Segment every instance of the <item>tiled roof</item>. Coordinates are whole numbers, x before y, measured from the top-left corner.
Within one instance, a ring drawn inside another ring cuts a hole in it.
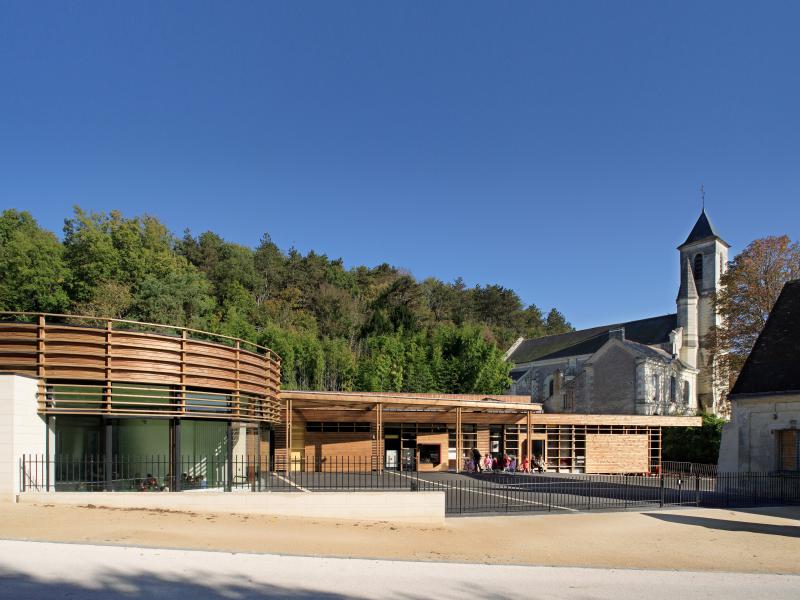
[[[625,328],[625,339],[647,345],[665,344],[669,342],[669,335],[677,326],[677,314],[666,315],[633,321],[597,327],[556,335],[523,340],[509,357],[510,363],[517,364],[549,359],[591,354],[600,348],[609,338],[608,331],[616,329]]]
[[[680,247],[696,242],[711,238],[716,238],[721,239],[716,230],[703,209],[700,216],[697,221],[686,240]]]
[[[787,282],[771,311],[767,321],[752,350],[731,392],[732,395],[743,394],[755,394],[800,391],[800,280]]]

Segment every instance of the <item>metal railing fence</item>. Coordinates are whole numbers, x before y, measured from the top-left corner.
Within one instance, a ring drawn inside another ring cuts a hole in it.
[[[756,473],[719,473],[714,476],[663,472],[656,476],[486,472],[482,473],[437,473],[387,470],[375,459],[356,457],[297,458],[289,460],[237,455],[230,461],[224,455],[202,456],[106,456],[58,457],[47,460],[42,455],[24,455],[20,461],[20,491],[202,492],[207,491],[293,492],[394,490],[399,491],[440,491],[445,493],[446,515],[560,511],[622,510],[632,508],[688,506],[735,508],[800,504],[800,472]]]
[[[230,460],[223,454],[207,456],[183,455],[179,458],[163,455],[128,456],[118,455],[107,457],[102,455],[58,456],[48,459],[42,455],[22,455],[20,462],[20,491],[72,491],[87,492],[106,491],[125,492],[214,491],[236,491],[387,490],[413,490],[418,488],[418,475],[415,471],[399,473],[383,469],[378,460],[362,457],[328,457],[313,459],[302,458],[290,459],[236,455]]]
[[[661,472],[667,474],[694,475],[699,475],[702,477],[715,477],[717,474],[717,464],[705,464],[688,462],[670,461],[662,461],[661,466]]]

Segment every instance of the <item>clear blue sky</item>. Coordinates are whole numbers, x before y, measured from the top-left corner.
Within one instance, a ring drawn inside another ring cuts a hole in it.
[[[216,2],[59,2],[0,2],[0,199],[2,206],[30,210],[45,227],[59,232],[71,206],[157,215],[175,232],[214,230],[231,241],[254,246],[265,231],[283,248],[314,249],[345,260],[346,265],[389,263],[409,269],[416,277],[463,278],[469,284],[497,283],[517,290],[526,303],[559,308],[576,327],[672,312],[678,285],[677,247],[700,213],[699,186],[705,184],[709,216],[736,252],[754,238],[773,233],[800,237],[800,5],[796,2]]]

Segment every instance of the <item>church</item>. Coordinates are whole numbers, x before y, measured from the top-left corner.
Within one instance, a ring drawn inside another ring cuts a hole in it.
[[[688,237],[678,248],[679,256],[680,282],[675,313],[532,339],[519,338],[506,352],[506,359],[511,363],[512,395],[530,395],[531,402],[542,402],[545,412],[562,413],[661,415],[687,415],[700,411],[721,413],[725,391],[714,384],[713,371],[705,336],[720,319],[713,307],[713,298],[727,265],[729,245],[719,235],[703,209]]]

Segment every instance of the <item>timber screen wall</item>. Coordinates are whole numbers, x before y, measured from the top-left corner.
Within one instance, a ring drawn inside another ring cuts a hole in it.
[[[238,421],[275,423],[280,420],[279,388],[280,382],[280,358],[270,349],[238,339],[185,328],[92,317],[21,313],[0,313],[0,370],[35,376],[40,380],[39,413],[51,415],[139,416],[234,420]]]

